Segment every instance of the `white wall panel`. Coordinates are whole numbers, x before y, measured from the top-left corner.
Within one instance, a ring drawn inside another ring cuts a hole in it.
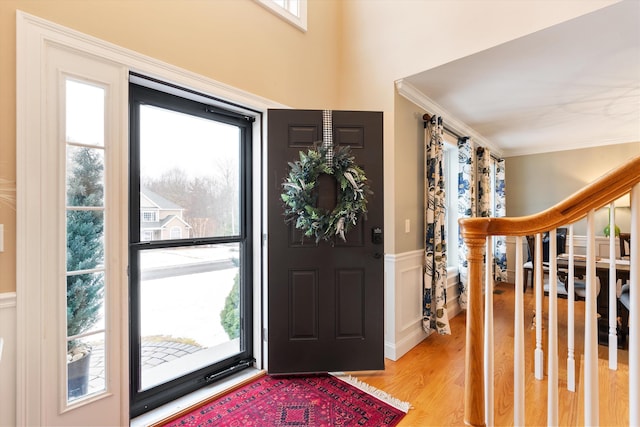
[[[16,401],[15,397],[16,383],[16,293],[11,292],[9,293],[0,293],[0,336],[3,340],[3,350],[0,356],[0,426],[16,426]]]
[[[392,360],[397,360],[426,338],[427,334],[422,330],[422,278],[424,251],[418,250],[397,254],[389,254],[385,256],[385,357]],[[456,316],[461,311],[458,301],[458,275],[450,273],[447,283],[447,302],[449,318]]]

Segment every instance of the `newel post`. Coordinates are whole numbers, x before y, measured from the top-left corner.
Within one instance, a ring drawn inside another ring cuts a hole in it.
[[[482,274],[483,270],[484,252],[486,238],[468,237],[463,234],[465,243],[468,249],[467,259],[468,263],[468,285],[466,329],[465,391],[465,411],[464,420],[466,425],[485,426],[484,401],[484,391],[483,360],[484,350],[483,335]]]

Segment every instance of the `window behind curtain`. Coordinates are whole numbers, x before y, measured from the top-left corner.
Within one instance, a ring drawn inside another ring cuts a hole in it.
[[[444,155],[444,172],[445,176],[446,194],[447,248],[447,262],[449,268],[457,268],[458,264],[458,237],[459,233],[457,207],[458,179],[458,152],[456,144],[448,134],[445,134]]]

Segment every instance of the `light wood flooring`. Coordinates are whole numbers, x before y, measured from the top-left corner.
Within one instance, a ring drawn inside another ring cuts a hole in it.
[[[415,426],[434,426],[463,425],[464,401],[465,313],[451,319],[452,336],[431,335],[397,361],[386,360],[385,371],[358,372],[350,373],[355,377],[400,399],[411,403],[413,407],[398,425],[402,427]],[[494,295],[495,332],[495,425],[513,425],[513,394],[514,290],[511,284],[497,285]],[[566,387],[567,343],[567,300],[558,299],[559,337],[559,424],[569,426],[584,425],[582,377],[581,373],[583,346],[584,302],[575,302],[576,378],[576,392],[569,392]],[[628,426],[628,354],[626,350],[618,350],[618,371],[608,370],[607,348],[599,345],[599,400],[600,425],[617,426]],[[532,325],[535,303],[533,291],[529,287],[524,300],[526,385],[525,414],[527,425],[547,425],[547,413],[546,405],[547,391],[547,380],[535,380],[533,374],[533,352],[535,344],[535,330]],[[543,312],[547,315],[547,298],[545,297]]]

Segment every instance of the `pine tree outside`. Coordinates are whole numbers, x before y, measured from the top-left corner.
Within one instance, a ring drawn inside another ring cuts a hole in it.
[[[67,395],[70,402],[104,390],[106,386],[104,373],[89,386],[89,369],[93,347],[103,353],[106,335],[104,313],[105,291],[105,250],[104,231],[105,227],[104,148],[104,89],[78,81],[67,80],[66,133],[67,147],[66,180],[66,271],[67,369]]]

